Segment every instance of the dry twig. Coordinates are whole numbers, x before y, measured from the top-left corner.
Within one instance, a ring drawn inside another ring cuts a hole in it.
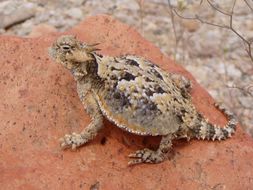
[[[232,8],[230,12],[229,13],[219,8],[215,5],[209,0],[206,0],[209,5],[218,12],[224,15],[229,17],[229,25],[222,25],[210,22],[203,19],[198,15],[196,15],[192,17],[186,17],[180,14],[176,8],[172,6],[171,2],[172,1],[168,0],[168,4],[172,14],[173,16],[173,13],[177,15],[179,17],[183,19],[193,20],[197,20],[202,23],[222,28],[231,30],[234,34],[235,34],[241,39],[245,46],[245,49],[248,55],[252,62],[253,64],[252,45],[253,40],[249,39],[247,39],[240,34],[233,26],[233,22],[234,10],[236,4],[236,0],[233,1]],[[252,8],[247,1],[248,0],[244,0],[244,1],[251,10],[252,10]],[[200,5],[202,4],[203,0],[201,0]]]

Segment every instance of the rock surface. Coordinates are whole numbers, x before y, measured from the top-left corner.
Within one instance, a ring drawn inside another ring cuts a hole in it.
[[[232,31],[225,28],[202,23],[194,19],[184,19],[178,15],[190,18],[198,17],[202,21],[229,26],[229,16],[222,14],[211,6],[212,4],[227,13],[231,11],[234,0],[218,1],[214,3],[207,1],[199,3],[198,1],[175,1],[153,0],[140,1],[132,0],[107,0],[106,3],[101,3],[101,0],[65,0],[59,1],[53,0],[0,0],[0,20],[2,24],[6,23],[10,23],[9,27],[1,28],[0,22],[0,34],[9,35],[16,35],[26,37],[37,36],[41,34],[45,35],[42,27],[61,32],[68,30],[77,24],[84,18],[88,16],[100,14],[108,14],[133,27],[147,39],[159,47],[163,53],[173,58],[185,67],[214,98],[225,103],[238,117],[242,125],[243,129],[253,137],[253,107],[243,105],[253,103],[253,93],[252,88],[253,74],[252,76],[253,66],[252,61],[247,53],[241,38]],[[249,40],[253,38],[253,22],[252,5],[246,4],[244,0],[238,0],[234,8],[233,23],[234,29],[246,39]],[[178,10],[179,15],[172,14],[169,6],[169,2]],[[245,100],[241,104],[241,98]],[[38,29],[42,32],[37,33]]]
[[[65,151],[60,150],[58,140],[62,135],[75,131],[81,131],[88,123],[90,119],[84,111],[76,93],[74,81],[70,73],[61,66],[52,62],[48,56],[47,49],[59,34],[52,34],[35,38],[21,38],[4,36],[0,37],[0,51],[1,57],[0,80],[1,95],[0,114],[0,184],[3,189],[124,189],[225,189],[233,190],[240,189],[251,189],[253,185],[253,140],[242,132],[240,126],[233,138],[226,141],[218,142],[210,142],[193,140],[189,142],[182,140],[174,143],[174,157],[170,160],[157,165],[140,165],[133,167],[127,167],[128,154],[144,146],[153,147],[158,146],[159,138],[149,137],[139,137],[125,132],[117,128],[105,120],[105,127],[93,141],[74,152],[69,150]],[[206,116],[210,121],[221,125],[226,123],[226,118],[212,105],[213,99],[196,82],[189,73],[166,57],[152,44],[144,39],[132,28],[110,17],[102,15],[88,18],[83,22],[66,33],[76,35],[79,39],[91,43],[100,42],[101,53],[109,55],[130,54],[140,55],[155,62],[168,71],[181,73],[192,79],[194,87],[192,91],[193,100],[198,110]]]

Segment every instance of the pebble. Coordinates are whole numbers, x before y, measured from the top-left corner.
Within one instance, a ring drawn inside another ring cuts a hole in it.
[[[73,8],[69,9],[66,13],[66,14],[75,19],[82,19],[83,18],[83,14],[81,9],[77,8]]]
[[[31,17],[35,16],[36,12],[36,5],[32,3],[23,3],[15,1],[5,1],[7,2],[2,2],[0,6],[0,13],[1,11],[0,18],[1,22],[0,23],[0,28],[7,28],[31,18]]]
[[[244,106],[243,107],[251,109],[252,107],[253,109],[253,105],[252,96],[249,96],[245,97],[247,96],[243,97],[244,96],[240,97],[239,98],[240,103]]]
[[[182,23],[183,27],[184,27],[190,32],[194,32],[199,29],[200,25],[199,21],[195,20],[183,20]]]

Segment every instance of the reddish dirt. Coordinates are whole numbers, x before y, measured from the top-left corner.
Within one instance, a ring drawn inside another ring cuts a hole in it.
[[[128,189],[189,189],[227,189],[232,190],[245,189],[253,189],[253,140],[242,132],[240,126],[233,138],[226,141],[218,142],[211,142],[194,140],[187,142],[183,140],[174,143],[174,155],[172,159],[156,165],[150,165],[144,164],[133,167],[126,166],[128,161],[127,154],[146,146],[155,148],[159,142],[159,138],[149,137],[140,137],[124,132],[105,120],[105,127],[93,141],[76,151],[62,151],[59,147],[58,139],[67,133],[81,131],[90,121],[88,115],[84,112],[75,90],[76,85],[71,74],[60,65],[55,64],[48,56],[47,49],[60,34],[56,33],[36,38],[19,38],[11,36],[0,36],[0,43],[1,64],[0,71],[0,94],[1,98],[0,105],[0,189],[89,189],[98,185],[100,189]],[[132,28],[108,16],[102,15],[88,18],[73,29],[65,33],[75,35],[81,40],[91,43],[100,42],[101,53],[109,55],[134,54],[143,56],[171,72],[181,73],[193,80],[194,86],[192,92],[194,102],[199,111],[205,115],[212,123],[225,124],[226,118],[212,105],[213,100],[204,89],[199,86],[189,73],[161,53],[158,48],[146,40]]]

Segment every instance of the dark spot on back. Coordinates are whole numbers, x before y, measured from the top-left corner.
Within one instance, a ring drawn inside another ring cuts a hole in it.
[[[179,102],[179,101],[175,96],[173,99],[174,102]]]
[[[126,64],[139,67],[139,65],[136,61],[131,59],[127,59],[126,62]]]
[[[123,80],[124,79],[128,81],[136,79],[135,78],[135,76],[130,73],[126,72],[123,72],[121,76],[120,80]]]
[[[121,97],[121,93],[117,92],[116,91],[113,95],[113,98],[118,99],[122,98]]]
[[[138,90],[136,88],[132,91],[135,93],[138,93]]]
[[[156,103],[150,102],[146,105],[146,108],[149,110],[157,110],[158,109],[156,105],[154,104]]]
[[[113,66],[112,66],[109,68],[113,71],[114,70],[120,71],[120,69],[116,68]]]
[[[180,110],[182,114],[188,113],[184,108],[180,108],[182,109]],[[190,117],[193,118],[193,116]]]
[[[112,96],[114,99],[115,100],[111,99],[111,101],[115,101],[113,102],[118,105],[118,106],[122,108],[124,106],[130,105],[130,103],[127,96],[126,97],[124,93],[119,91],[114,91],[116,92],[112,92]]]
[[[127,97],[123,94],[122,95],[121,102],[121,106],[125,106],[130,105],[130,103]]]
[[[151,73],[152,73],[158,78],[162,80],[163,80],[163,78],[161,74],[157,71],[155,69],[151,69]]]
[[[183,119],[181,115],[177,115],[178,120],[182,123],[183,123]]]
[[[145,94],[149,97],[153,95],[155,93],[149,89],[146,89],[145,92]]]
[[[117,79],[116,75],[111,75],[110,78],[112,80],[116,80]]]
[[[142,98],[141,100],[140,98],[140,103],[145,105],[146,103],[147,105],[148,101],[146,98]]]
[[[155,92],[158,93],[163,94],[161,93],[165,93],[164,89],[162,87],[158,86],[155,87]]]
[[[113,83],[112,88],[113,89],[117,88],[118,82],[117,80]],[[108,89],[109,91],[111,90],[109,89]]]
[[[149,78],[149,77],[145,77],[145,81],[147,82],[151,82],[154,81]]]

